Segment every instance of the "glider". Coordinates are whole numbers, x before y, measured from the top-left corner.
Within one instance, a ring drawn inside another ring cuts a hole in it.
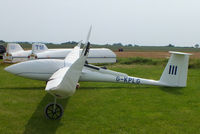
[[[55,102],[47,105],[45,109],[45,113],[47,118],[55,120],[61,118],[63,111],[62,106],[56,103],[56,99],[60,99],[67,98],[71,96],[75,93],[77,84],[80,81],[105,82],[127,83],[132,84],[141,84],[161,86],[176,87],[185,87],[186,85],[188,68],[189,56],[190,54],[179,52],[170,52],[171,56],[162,74],[159,81],[147,79],[129,76],[127,74],[114,71],[103,68],[85,63],[88,56],[89,51],[90,47],[90,43],[88,42],[91,32],[91,28],[90,28],[86,41],[82,51],[80,51],[80,44],[75,47],[66,57],[64,60],[52,59],[33,60],[19,63],[6,67],[5,70],[16,75],[28,78],[40,80],[47,81],[45,90],[49,93],[54,96]]]
[[[8,43],[7,48],[7,50],[3,57],[4,62],[11,63],[21,62],[23,61],[39,59],[65,59],[65,57],[74,49],[48,49],[46,45],[45,44],[37,43],[32,44],[32,50],[28,50],[24,51],[24,50],[19,44],[13,43]],[[96,49],[91,49],[89,54],[87,58],[87,62],[90,63],[115,63],[116,61],[116,54],[109,49],[105,48],[94,48]],[[81,44],[81,42],[78,43]],[[79,50],[82,51],[82,49]]]

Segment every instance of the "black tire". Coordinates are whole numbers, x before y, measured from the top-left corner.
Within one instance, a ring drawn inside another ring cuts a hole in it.
[[[52,103],[48,104],[45,108],[44,113],[45,111],[45,117],[46,115],[47,119],[53,120],[57,120],[61,118],[63,114],[63,107],[61,105],[57,104],[56,103],[55,107],[56,105],[55,110],[54,112],[54,103]]]

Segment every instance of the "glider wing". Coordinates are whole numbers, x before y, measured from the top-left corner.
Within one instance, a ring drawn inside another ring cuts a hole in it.
[[[80,77],[82,70],[89,52],[90,44],[88,41],[91,30],[91,27],[87,38],[86,43],[84,47],[82,52],[80,52],[80,47],[81,43],[78,44],[67,56],[64,61],[65,62],[65,66],[54,73],[49,80],[46,86],[45,90],[47,91],[56,97],[61,98],[65,98],[70,96],[73,95],[76,89],[76,86]]]

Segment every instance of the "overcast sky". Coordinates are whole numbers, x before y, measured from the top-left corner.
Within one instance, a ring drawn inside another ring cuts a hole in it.
[[[179,46],[192,46],[200,42],[200,0],[0,0],[0,40],[11,41],[18,41],[51,42],[58,43],[75,40],[73,41],[85,40],[90,25],[93,26],[91,38],[91,43],[102,44],[120,42],[124,44],[155,45],[167,45],[170,43]]]

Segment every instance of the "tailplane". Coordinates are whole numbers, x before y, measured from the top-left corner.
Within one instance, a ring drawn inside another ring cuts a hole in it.
[[[189,55],[191,55],[191,54],[179,52],[170,51],[171,55],[171,56],[166,66],[162,75],[159,82],[163,84],[163,85],[177,87],[186,87],[187,81],[188,67],[189,59]]]

